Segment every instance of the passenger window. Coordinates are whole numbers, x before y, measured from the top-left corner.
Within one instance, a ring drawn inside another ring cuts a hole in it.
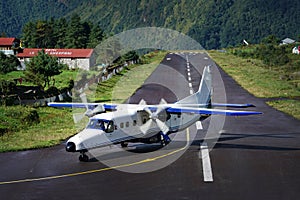
[[[126,122],[126,127],[129,127],[129,122]]]
[[[137,121],[135,120],[133,120],[133,126],[136,126],[137,125]]]
[[[124,123],[122,123],[124,122],[120,123],[120,128],[124,128]]]

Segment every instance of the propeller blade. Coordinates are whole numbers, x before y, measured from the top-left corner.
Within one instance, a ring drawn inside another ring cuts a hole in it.
[[[168,104],[165,99],[161,98],[163,99],[161,99],[159,104],[161,105],[166,104]]]
[[[143,110],[146,111],[149,115],[149,120],[140,128],[143,133],[146,134],[153,124],[154,123],[156,124],[156,128],[157,126],[163,133],[165,135],[169,132],[169,128],[164,122],[157,118],[160,116],[158,115],[165,111],[165,107],[163,106],[158,106],[156,111],[154,112],[151,111],[150,108],[146,107],[145,106]],[[168,103],[163,99],[162,98],[159,104],[161,105],[166,104]],[[139,104],[140,105],[147,105],[145,101],[145,100],[142,99]]]
[[[165,136],[169,131],[169,128],[165,123],[158,119],[156,119],[156,122],[158,126]]]
[[[140,127],[141,130],[143,134],[146,134],[148,130],[149,130],[153,123],[153,120],[151,119],[149,119],[145,124]]]
[[[139,105],[147,105],[146,101],[143,99],[141,99],[139,103]]]
[[[85,93],[82,93],[81,95],[80,93],[80,97],[83,103],[87,103],[87,98]],[[86,106],[87,108],[87,105]]]
[[[149,114],[149,117],[151,117],[153,113],[151,111],[148,107],[145,107],[144,110],[145,111]]]
[[[85,116],[85,113],[74,113],[73,115],[73,119],[75,123],[77,123],[81,121]]]

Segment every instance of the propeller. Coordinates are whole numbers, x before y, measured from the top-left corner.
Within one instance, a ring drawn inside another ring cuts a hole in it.
[[[84,106],[86,107],[86,111],[83,113],[74,113],[73,116],[74,122],[76,123],[82,120],[85,116],[89,116],[89,114],[90,114],[92,110],[89,109],[87,104]],[[87,103],[87,98],[85,93],[81,93],[83,94],[80,94],[80,97],[83,103]]]
[[[149,107],[145,107],[144,110],[146,112],[149,114],[149,120],[143,125],[140,128],[143,133],[146,134],[151,127],[155,125],[154,124],[161,130],[164,135],[165,135],[169,132],[169,128],[164,122],[166,121],[167,115],[164,106],[158,106],[155,112],[152,112]],[[167,104],[167,102],[163,99],[162,98],[159,104],[160,105]],[[146,105],[146,102],[142,100],[141,99],[140,105]]]

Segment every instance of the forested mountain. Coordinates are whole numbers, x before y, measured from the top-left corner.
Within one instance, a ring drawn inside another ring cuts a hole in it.
[[[151,26],[164,27],[177,30],[186,34],[197,40],[206,48],[216,48],[239,44],[244,39],[251,43],[259,42],[263,38],[269,35],[275,35],[279,38],[289,37],[295,39],[299,39],[300,31],[300,0],[170,0],[166,1],[158,0],[66,0],[34,0],[10,0],[1,2],[0,27],[0,31],[5,33],[9,36],[21,36],[22,27],[26,22],[39,19],[46,20],[52,17],[57,18],[64,17],[68,19],[76,13],[80,16],[83,21],[91,21],[95,24],[99,24],[102,29],[107,33],[118,33],[124,30],[140,27]]]

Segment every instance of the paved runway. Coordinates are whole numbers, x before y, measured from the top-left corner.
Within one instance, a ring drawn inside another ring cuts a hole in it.
[[[226,89],[226,99],[224,98],[223,84],[215,78],[213,100],[219,102],[227,99],[228,103],[253,103],[258,107],[247,109],[261,111],[264,115],[243,117],[224,117],[224,125],[218,131],[218,125],[211,126],[213,119],[208,119],[202,123],[203,129],[197,130],[195,124],[186,130],[172,136],[174,142],[162,149],[155,145],[130,144],[128,151],[121,150],[118,146],[106,147],[91,152],[95,157],[87,163],[78,163],[78,154],[65,152],[63,144],[51,148],[19,152],[0,153],[0,191],[1,199],[119,199],[247,199],[298,199],[300,195],[300,122],[293,118],[273,109],[265,104],[263,100],[252,96],[238,85],[230,77],[220,70],[220,73]],[[174,102],[190,94],[191,90],[197,91],[203,67],[207,65],[213,65],[213,76],[218,77],[218,69],[206,53],[174,53],[168,55],[140,89],[127,101],[131,103],[137,103],[143,98],[149,104],[158,103],[162,97],[169,102]],[[204,182],[204,169],[201,160],[200,145],[204,141],[203,136],[210,147],[214,147],[209,153],[213,182]],[[213,134],[214,127],[218,132]],[[207,130],[212,131],[207,135]],[[222,135],[219,139],[219,131]],[[223,121],[221,117],[221,126]]]

